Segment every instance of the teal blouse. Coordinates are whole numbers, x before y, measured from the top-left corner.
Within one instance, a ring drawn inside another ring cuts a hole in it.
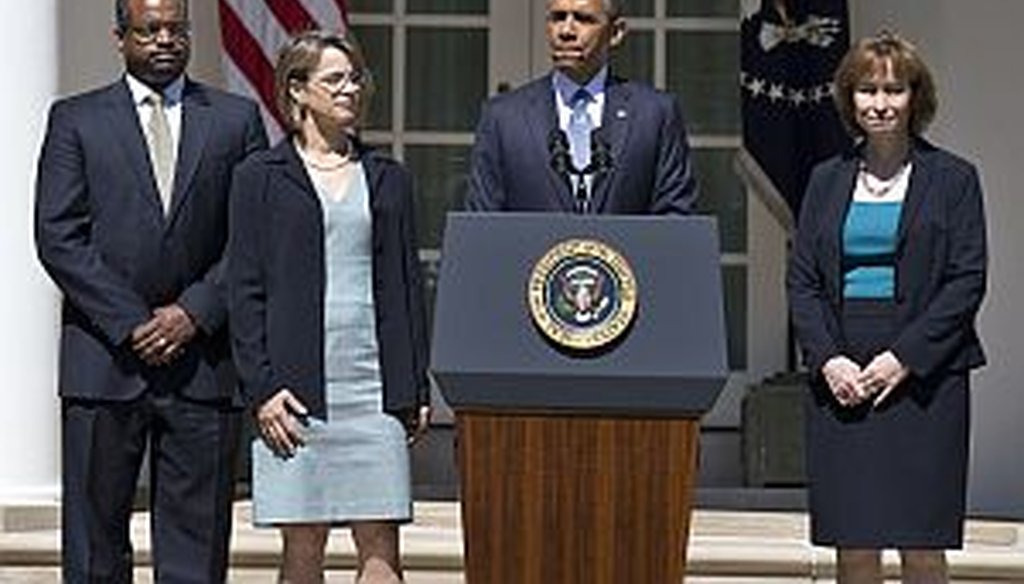
[[[850,206],[843,228],[843,298],[878,299],[893,299],[895,294],[895,256],[899,218],[903,201],[881,202],[867,202],[853,201]]]

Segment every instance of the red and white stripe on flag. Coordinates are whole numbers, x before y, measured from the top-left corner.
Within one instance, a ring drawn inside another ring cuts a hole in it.
[[[222,46],[222,67],[229,90],[250,97],[259,103],[265,124],[273,142],[283,135],[281,119],[274,105],[273,88],[273,71],[277,53],[291,35],[310,29],[343,30],[347,27],[346,0],[218,0]]]

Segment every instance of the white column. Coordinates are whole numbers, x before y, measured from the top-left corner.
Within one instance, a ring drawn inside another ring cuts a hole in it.
[[[5,3],[6,46],[11,50],[4,69],[5,89],[0,94],[0,127],[4,132],[0,145],[0,381],[0,507],[56,503],[59,496],[59,403],[56,397],[57,293],[36,260],[32,236],[35,165],[44,128],[47,109],[57,90],[58,65],[57,0],[33,0],[29,2]]]

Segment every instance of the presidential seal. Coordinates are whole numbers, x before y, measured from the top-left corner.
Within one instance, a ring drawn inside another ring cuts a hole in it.
[[[535,265],[530,276],[527,289],[528,303],[533,321],[546,338],[560,348],[577,351],[589,351],[603,348],[619,339],[629,328],[636,314],[637,302],[637,283],[631,267],[623,256],[607,244],[591,239],[571,239],[556,244]]]

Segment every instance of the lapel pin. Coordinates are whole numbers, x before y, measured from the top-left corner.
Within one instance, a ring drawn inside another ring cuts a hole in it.
[[[615,113],[615,117],[618,119],[623,120],[627,118],[627,114],[626,110],[622,109],[618,109]]]

